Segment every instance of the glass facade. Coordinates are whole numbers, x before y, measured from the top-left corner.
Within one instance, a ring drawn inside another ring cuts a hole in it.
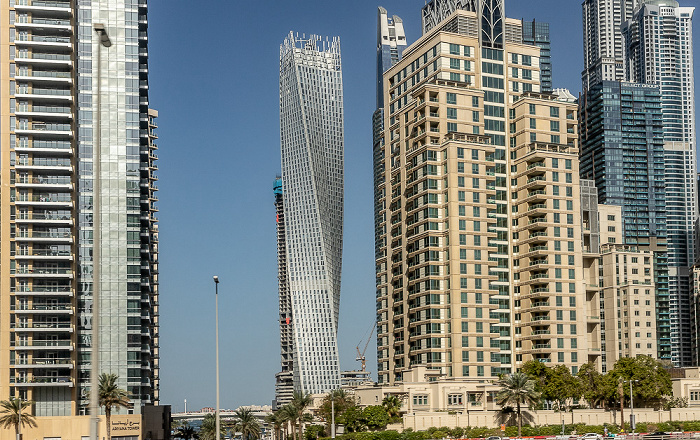
[[[671,351],[669,282],[667,245],[667,200],[666,169],[661,112],[661,98],[658,86],[612,81],[604,81],[596,84],[588,91],[581,105],[581,178],[594,180],[600,204],[622,206],[623,236],[626,245],[650,246],[654,251],[654,276],[656,287],[657,345],[659,358],[670,359]]]
[[[622,27],[625,43],[627,79],[631,81],[659,86],[660,91],[666,173],[666,216],[667,222],[672,362],[680,366],[690,366],[693,362],[691,321],[690,306],[691,298],[689,268],[694,262],[695,246],[693,233],[698,214],[697,187],[697,150],[695,130],[695,107],[692,40],[692,19],[695,7],[681,7],[677,1],[647,1],[642,3],[631,18]]]
[[[299,37],[291,33],[280,47],[280,113],[283,193],[287,264],[292,316],[294,370],[293,374],[295,390],[304,393],[324,393],[340,387],[337,335],[342,260],[344,159],[343,98],[340,47],[340,39],[324,40],[317,36]]]
[[[540,47],[540,67],[541,89],[544,92],[552,92],[552,73],[551,50],[551,45],[549,23],[537,22],[534,19],[531,23],[523,20],[522,24],[523,30],[523,43]]]

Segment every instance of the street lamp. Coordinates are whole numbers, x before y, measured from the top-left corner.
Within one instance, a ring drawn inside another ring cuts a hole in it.
[[[104,24],[95,23],[93,27],[99,38],[99,43],[97,47],[97,101],[95,137],[93,141],[94,146],[93,163],[94,174],[93,181],[93,292],[92,319],[91,382],[90,403],[91,425],[91,439],[98,440],[99,436],[99,398],[98,394],[99,382],[99,300],[101,284],[101,187],[101,73],[101,47],[110,48],[112,43],[108,35]]]
[[[216,338],[216,343],[215,341],[216,349],[216,421],[215,425],[216,433],[216,439],[219,440],[220,438],[220,411],[219,376],[219,335],[218,312],[218,288],[219,280],[218,276],[212,276],[215,283],[215,316]]]
[[[623,382],[629,382],[630,388],[630,430],[633,434],[636,427],[636,425],[634,417],[633,394],[633,382],[639,383],[639,380],[630,380],[632,379]]]

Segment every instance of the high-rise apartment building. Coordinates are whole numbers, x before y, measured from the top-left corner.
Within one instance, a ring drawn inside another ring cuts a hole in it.
[[[627,59],[627,76],[630,81],[655,85],[659,87],[661,98],[661,110],[663,122],[663,137],[665,144],[666,198],[672,355],[672,360],[679,365],[686,366],[692,363],[691,347],[690,286],[689,268],[694,262],[694,226],[698,215],[697,186],[697,152],[695,128],[695,107],[692,32],[692,19],[695,7],[681,7],[676,0],[643,0],[632,16],[622,25]]]
[[[481,20],[494,23],[490,27],[498,33],[505,32],[507,39],[512,42],[519,42],[540,47],[540,70],[541,92],[552,92],[551,42],[548,23],[532,21],[528,22],[523,20],[519,23],[513,20],[503,22],[505,4],[503,0],[431,0],[422,8],[422,28],[424,34],[436,27],[458,9],[478,13]],[[464,23],[451,23],[452,28],[447,30],[456,31],[455,26],[463,26]],[[485,34],[480,37],[488,42],[491,37]]]
[[[338,319],[342,260],[344,152],[342,75],[339,38],[323,41],[319,36],[300,37],[291,33],[280,46],[280,114],[283,204],[288,288],[291,310],[293,354],[293,377],[294,389],[305,394],[327,392],[340,387],[340,375],[337,340]]]
[[[377,180],[379,232],[377,243],[377,298],[378,378],[380,383],[402,382],[404,372],[416,365],[428,365],[451,377],[491,377],[514,371],[529,360],[565,365],[573,369],[601,354],[587,350],[589,327],[581,311],[585,300],[581,246],[581,218],[579,213],[577,105],[558,100],[554,95],[540,93],[540,48],[522,43],[521,21],[503,18],[501,2],[485,6],[487,14],[458,10],[434,27],[404,52],[404,59],[385,73],[385,141],[379,158],[385,168]]]
[[[287,253],[284,208],[283,186],[281,176],[277,176],[273,186],[276,216],[277,249],[278,269],[278,288],[279,310],[281,371],[276,374],[276,381],[274,407],[276,409],[290,402],[293,396],[294,389],[293,384],[293,357],[294,347],[293,340],[291,302],[287,269]]]
[[[158,226],[156,216],[156,112],[148,109],[148,40],[147,1],[94,0],[89,2],[22,0],[3,0],[0,4],[5,19],[0,36],[0,76],[4,93],[0,102],[0,143],[2,191],[0,198],[1,239],[0,244],[0,399],[20,398],[35,401],[33,412],[38,416],[68,416],[86,413],[90,383],[93,313],[99,313],[99,371],[119,375],[118,385],[129,392],[136,412],[145,404],[158,402]],[[98,48],[101,39],[92,26],[103,23],[113,46]],[[100,212],[93,212],[94,181],[100,179]],[[101,174],[96,177],[93,151],[100,144]],[[99,310],[93,310],[93,285],[100,283]],[[92,242],[97,233],[101,237],[98,261]],[[99,215],[101,227],[95,231],[92,220]]]
[[[625,45],[621,31],[621,25],[630,19],[639,0],[585,0],[582,5],[583,11],[584,68],[582,75],[583,88],[584,92],[600,81],[620,81],[625,80]]]
[[[531,22],[522,20],[523,43],[527,45],[534,45],[541,48],[540,55],[541,91],[546,92],[552,92],[552,83],[551,41],[549,23],[543,22],[538,22],[534,20]]]
[[[623,222],[623,207],[609,204],[598,204],[598,192],[593,181],[581,179],[581,210],[583,233],[584,282],[586,294],[585,312],[589,330],[588,350],[600,354],[600,357],[589,357],[600,372],[611,370],[619,358],[641,355],[657,356],[658,345],[655,291],[656,283],[654,253],[647,246],[624,245]]]
[[[373,161],[375,192],[374,196],[375,208],[375,242],[381,241],[381,222],[376,215],[382,208],[376,204],[381,203],[381,196],[377,191],[377,180],[381,178],[384,171],[384,164],[381,159],[383,152],[384,139],[383,135],[384,127],[384,89],[383,76],[384,72],[401,60],[403,50],[406,48],[407,42],[402,20],[396,15],[389,19],[387,11],[380,6],[378,10],[377,35],[377,57],[376,100],[377,108],[373,114],[372,126],[373,130]]]
[[[670,360],[671,350],[670,303],[668,277],[666,184],[665,159],[661,110],[661,98],[657,86],[617,81],[601,81],[592,85],[581,101],[581,178],[594,180],[600,204],[622,206],[622,235],[616,243],[642,248],[653,252],[656,318],[655,333],[659,339],[655,345],[658,349],[657,358]]]

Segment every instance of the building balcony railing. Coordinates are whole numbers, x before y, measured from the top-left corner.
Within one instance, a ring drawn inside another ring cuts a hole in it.
[[[19,386],[25,387],[58,386],[64,386],[73,387],[74,385],[70,376],[34,376],[30,378],[18,378],[10,377],[10,383]]]

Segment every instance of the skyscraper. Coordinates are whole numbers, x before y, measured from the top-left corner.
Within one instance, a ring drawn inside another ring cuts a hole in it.
[[[486,27],[500,33],[504,32],[510,42],[519,42],[540,47],[540,70],[541,92],[552,92],[551,42],[548,23],[532,21],[528,22],[523,20],[519,23],[512,21],[502,21],[505,16],[503,0],[431,0],[422,8],[422,24],[423,35],[435,27],[457,10],[463,10],[478,13],[480,18],[488,22],[492,21],[494,25]],[[480,38],[488,45],[490,37],[483,33]],[[464,23],[453,23],[453,27],[445,30],[455,31],[454,26],[464,26]]]
[[[695,128],[695,106],[693,64],[692,27],[693,7],[681,7],[676,0],[643,0],[631,18],[623,24],[622,31],[624,35],[627,60],[627,76],[630,81],[658,86],[660,91],[666,168],[666,217],[667,223],[672,359],[677,365],[687,366],[692,363],[690,300],[690,289],[689,268],[694,262],[694,227],[698,214],[697,189],[697,152]]]
[[[534,21],[530,22],[522,20],[523,34],[523,43],[540,47],[540,64],[541,90],[544,92],[552,92],[552,73],[551,50],[551,44],[549,23]]]
[[[279,320],[280,329],[281,371],[276,374],[276,380],[274,410],[292,401],[294,388],[293,383],[293,356],[294,352],[291,305],[287,269],[287,253],[283,189],[281,175],[275,179],[273,188],[275,200],[277,243],[278,276]]]
[[[117,374],[120,387],[128,390],[137,413],[143,404],[158,403],[158,231],[156,216],[156,112],[148,108],[148,40],[147,1],[95,0],[91,2],[6,0],[0,4],[6,18],[0,38],[1,46],[9,49],[3,62],[3,110],[0,120],[3,190],[0,201],[1,244],[0,276],[2,285],[0,297],[0,399],[19,397],[33,401],[36,416],[68,416],[86,413],[90,379],[93,313],[99,313],[100,371]],[[100,37],[92,25],[104,23],[113,47],[98,49]],[[100,260],[95,261],[93,218],[101,218]],[[94,179],[101,180],[101,212],[93,212]],[[101,175],[96,177],[93,153],[100,132]],[[93,310],[93,285],[100,283],[99,310]],[[94,279],[96,264],[99,268],[99,279]]]
[[[423,364],[449,377],[468,377],[477,381],[512,372],[529,360],[564,365],[574,371],[582,364],[601,355],[588,349],[587,342],[596,325],[588,325],[583,308],[586,300],[581,247],[581,218],[579,214],[577,105],[559,100],[554,94],[540,94],[540,48],[522,43],[521,21],[504,18],[502,2],[485,2],[479,12],[458,10],[429,28],[421,40],[405,50],[403,59],[384,74],[385,114],[382,166],[376,178],[378,232],[376,270],[378,381],[389,384],[404,381],[407,369]]]
[[[606,80],[618,81],[625,80],[625,46],[621,30],[621,25],[631,18],[635,7],[639,0],[585,0],[582,5],[583,13],[584,67],[582,78],[584,92],[598,82]]]
[[[622,210],[622,244],[636,246],[653,252],[655,292],[655,309],[658,358],[671,359],[670,308],[667,242],[667,191],[662,119],[661,114],[661,98],[658,86],[617,81],[601,81],[592,85],[581,101],[581,178],[594,180],[598,193],[598,201],[602,204],[619,206]]]
[[[407,44],[402,20],[397,16],[389,18],[386,9],[378,7],[377,36],[377,49],[376,66],[377,70],[376,87],[376,103],[377,107],[372,118],[373,140],[373,151],[375,220],[375,245],[381,240],[382,233],[381,228],[381,220],[378,215],[381,211],[381,195],[378,191],[378,179],[381,179],[384,169],[384,152],[383,148],[384,142],[383,132],[384,128],[384,89],[383,76],[384,72],[401,60],[403,51]]]
[[[343,215],[343,165],[344,161],[343,98],[340,47],[340,39],[323,40],[318,36],[301,37],[291,32],[280,47],[280,115],[283,195],[288,285],[291,308],[291,318],[293,337],[293,378],[295,390],[304,393],[320,393],[339,388],[340,382],[337,337],[342,257]]]

